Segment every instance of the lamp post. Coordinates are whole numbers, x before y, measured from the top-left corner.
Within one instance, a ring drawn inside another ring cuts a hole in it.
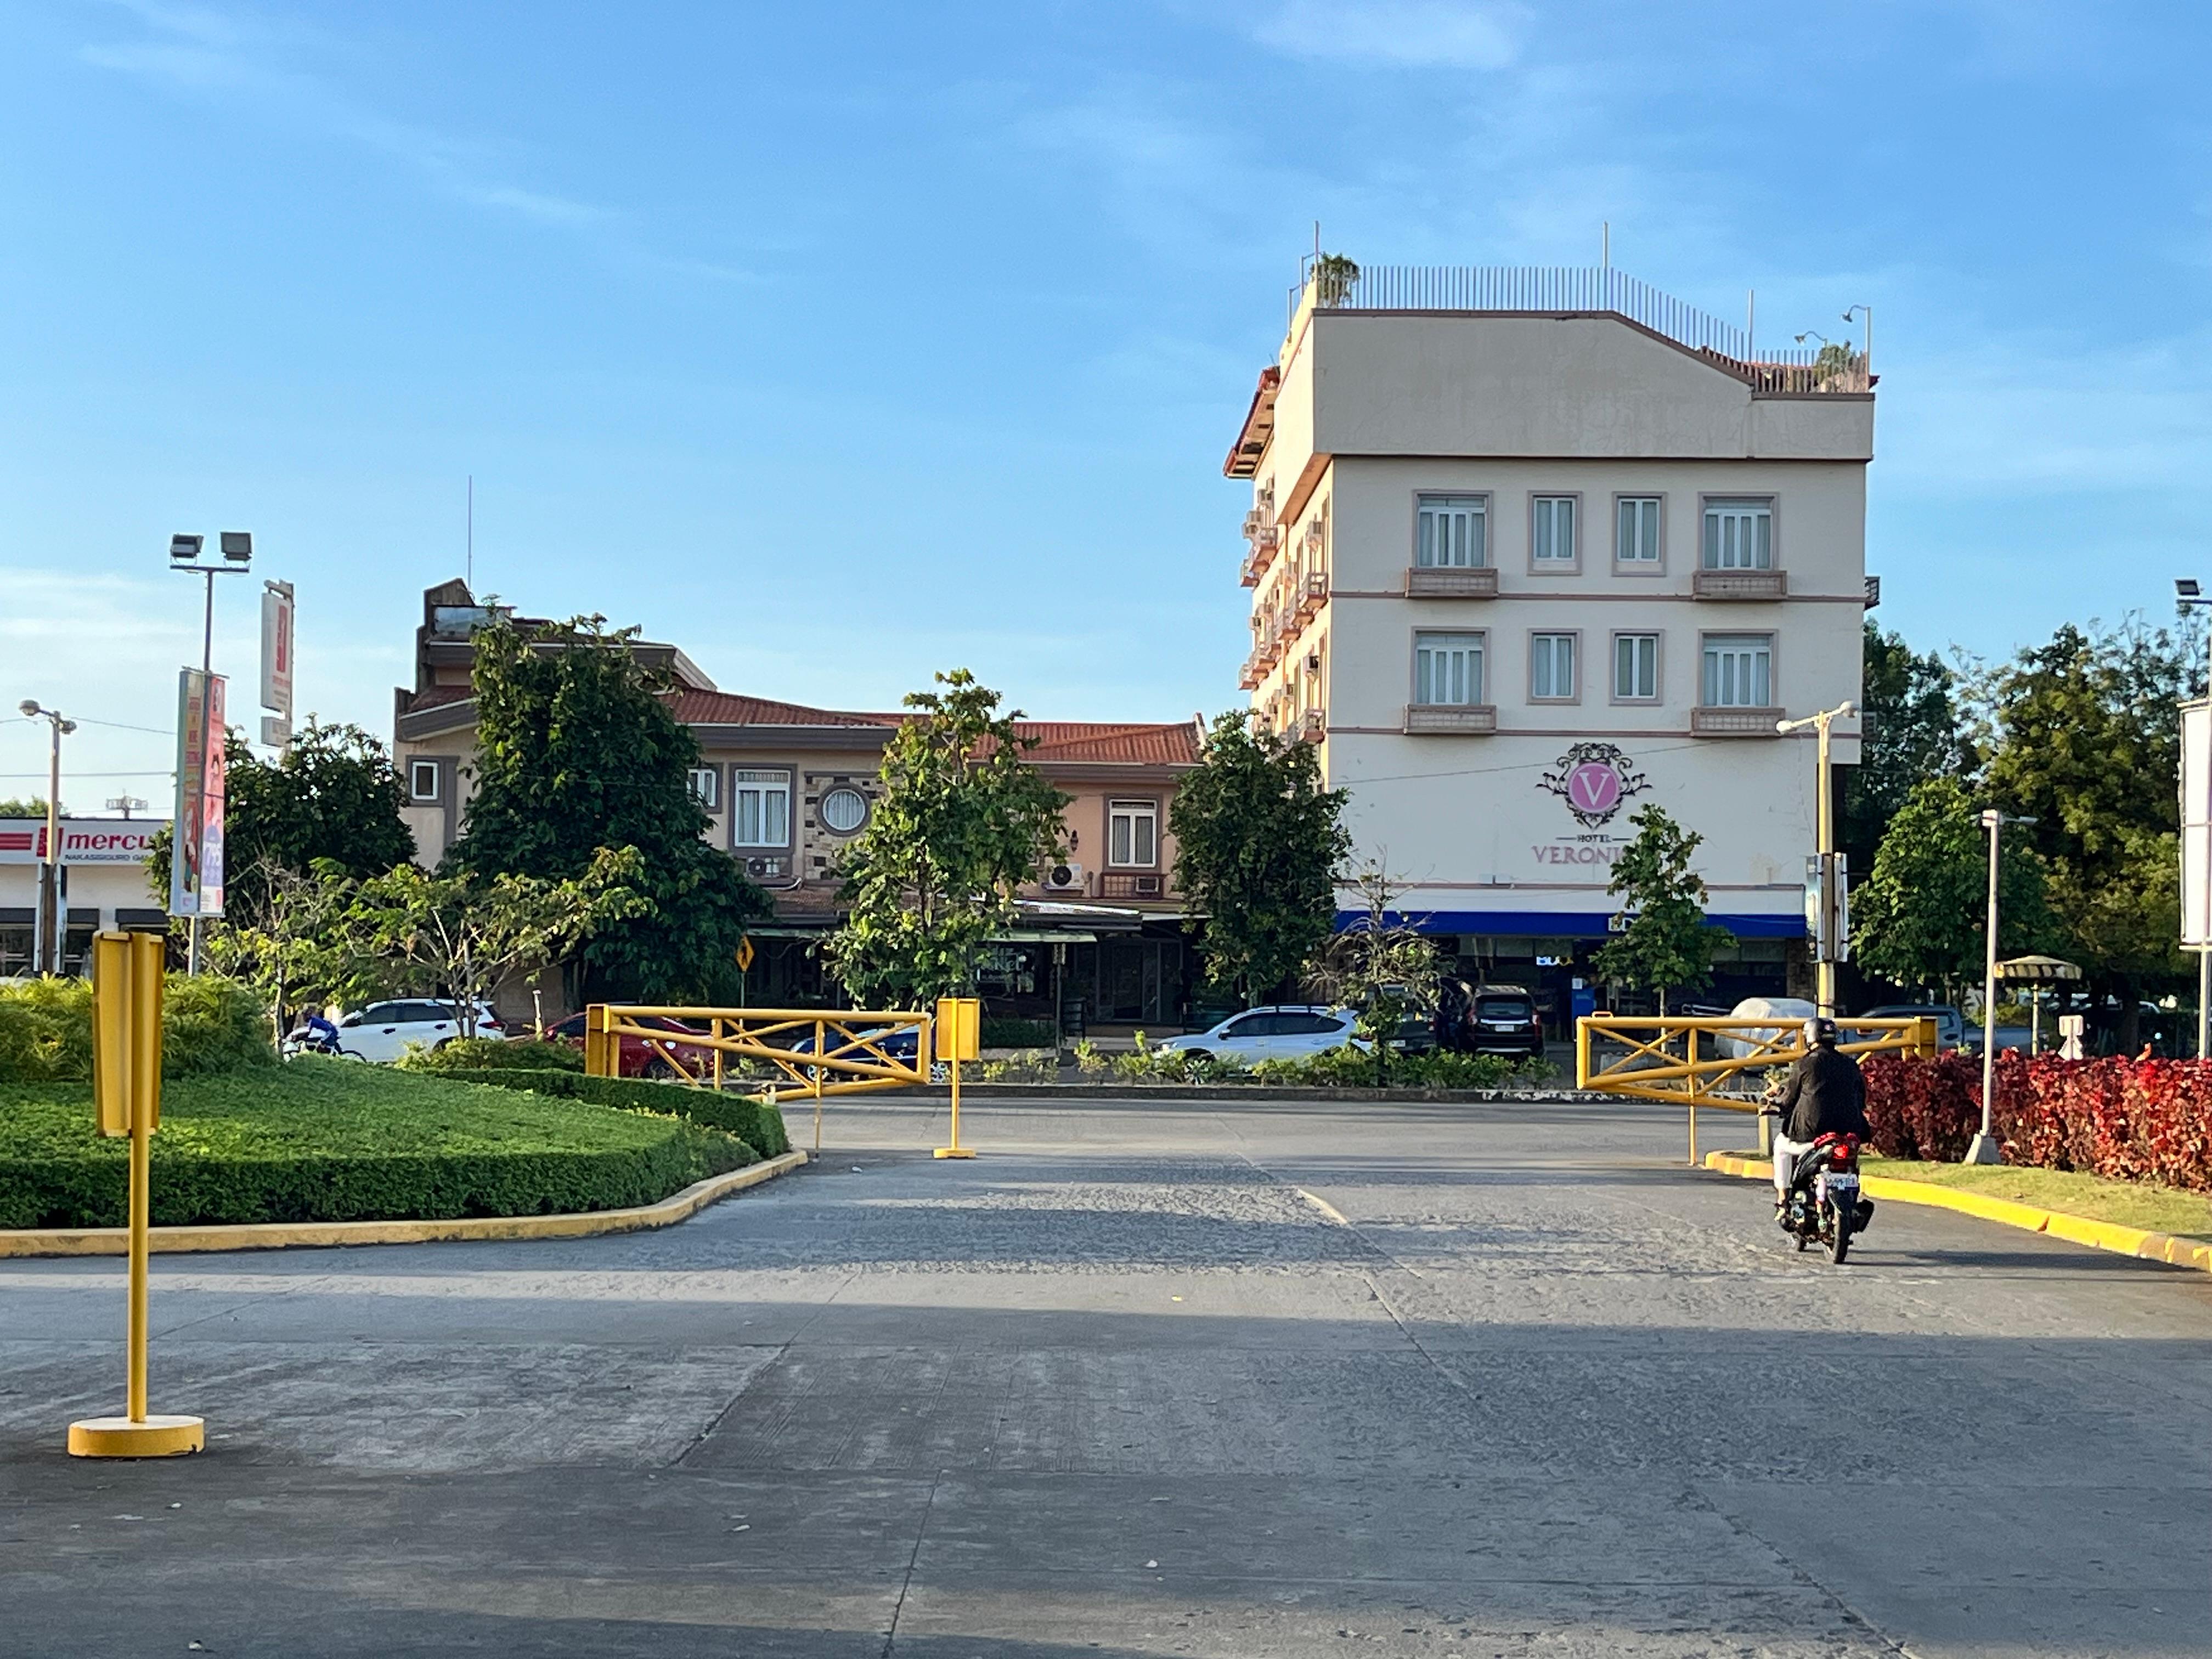
[[[241,532],[222,532],[218,537],[221,563],[203,564],[199,562],[205,538],[198,533],[173,533],[169,548],[171,568],[206,578],[204,618],[202,673],[211,673],[212,610],[215,577],[225,574],[245,574],[250,567],[252,553],[251,533]],[[188,920],[187,973],[198,974],[202,940],[202,919],[196,914]],[[219,744],[224,741],[224,733],[211,731],[205,735],[206,743]]]
[[[2208,1035],[2212,1035],[2212,939],[2208,939],[2197,947],[2199,960],[2197,1030],[2197,1056],[2201,1061],[2208,1057]],[[2212,605],[2212,597],[2202,593],[2197,580],[2185,577],[2175,580],[2177,605],[2184,611]],[[2208,653],[2207,703],[2212,703],[2212,653]],[[2182,815],[2185,837],[2188,833],[2191,803],[2184,801]],[[2185,764],[2184,775],[2189,769]]]
[[[1998,896],[2001,830],[2005,823],[2033,823],[2034,818],[2008,815],[1995,808],[1984,808],[1979,818],[1989,836],[1988,884],[1985,942],[1984,1027],[1982,1062],[1982,1115],[1980,1129],[1972,1140],[1964,1162],[1975,1164],[1996,1164],[2002,1162],[1998,1142],[1993,1133],[1993,1091],[1997,976]]]
[[[47,719],[51,728],[50,769],[45,853],[40,872],[40,921],[34,966],[48,975],[58,975],[62,967],[62,950],[65,937],[62,911],[60,805],[59,799],[61,738],[76,730],[76,723],[64,717],[59,711],[44,708],[34,700],[24,700],[18,707],[25,719]]]
[[[1856,714],[1856,705],[1847,700],[1835,708],[1802,719],[1778,720],[1776,732],[1785,734],[1811,726],[1817,732],[1817,845],[1826,905],[1834,915],[1834,833],[1831,780],[1831,726],[1836,719]],[[1816,937],[1816,1006],[1823,1018],[1833,1018],[1836,1012],[1834,941],[1825,951]]]
[[[1854,304],[1842,314],[1842,320],[1848,324],[1853,320],[1855,316],[1863,316],[1864,347],[1863,355],[1870,387],[1872,376],[1871,362],[1872,321],[1872,307],[1866,304]]]

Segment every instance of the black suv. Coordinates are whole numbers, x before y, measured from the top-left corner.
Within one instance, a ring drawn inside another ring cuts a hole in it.
[[[1486,986],[1475,993],[1467,1026],[1468,1048],[1476,1053],[1506,1053],[1541,1059],[1546,1053],[1543,1024],[1533,995],[1523,988],[1504,985]]]

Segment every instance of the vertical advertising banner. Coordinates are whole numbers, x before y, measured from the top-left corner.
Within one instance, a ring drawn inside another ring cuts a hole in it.
[[[2212,703],[2199,702],[2183,705],[2180,711],[2180,814],[2181,899],[2180,941],[2186,949],[2212,948]]]
[[[261,617],[261,706],[289,722],[294,712],[294,665],[295,594],[290,583],[272,580],[264,585]]]
[[[223,815],[225,788],[223,678],[186,668],[180,672],[178,717],[177,779],[169,907],[171,915],[187,917],[222,915],[223,886]]]

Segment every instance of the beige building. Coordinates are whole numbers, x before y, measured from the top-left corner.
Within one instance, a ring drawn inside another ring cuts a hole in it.
[[[1060,1012],[1065,1030],[1127,1024],[1173,1030],[1189,995],[1191,971],[1167,814],[1177,781],[1197,763],[1200,733],[1194,723],[1024,722],[1033,764],[1072,799],[1065,812],[1069,854],[1022,895],[1023,922],[994,946],[982,988],[994,1012],[1041,1019]],[[813,946],[837,921],[838,860],[873,811],[882,750],[902,715],[811,708],[724,690],[675,646],[638,641],[632,649],[673,678],[672,708],[696,738],[702,757],[691,783],[710,820],[706,838],[735,859],[775,903],[775,919],[752,931],[758,956],[746,993],[754,1006],[815,1006],[834,994]],[[474,633],[489,617],[459,581],[428,590],[416,647],[416,685],[396,691],[394,750],[421,863],[433,866],[459,834],[473,786],[475,708],[470,684]]]
[[[1776,722],[1858,698],[1863,610],[1865,468],[1872,455],[1873,393],[1864,356],[1754,352],[1741,331],[1613,271],[1391,269],[1304,283],[1277,361],[1265,370],[1224,470],[1253,483],[1242,580],[1251,591],[1252,648],[1241,682],[1272,724],[1317,742],[1328,781],[1349,791],[1355,848],[1410,884],[1403,905],[1491,978],[1532,982],[1562,1023],[1592,994],[1587,961],[1618,907],[1604,890],[1637,807],[1655,801],[1705,838],[1699,861],[1715,918],[1735,933],[1715,995],[1783,990],[1802,965],[1803,860],[1814,848],[1815,770],[1810,741],[1777,734]],[[1837,761],[1857,761],[1856,725],[1838,722]]]

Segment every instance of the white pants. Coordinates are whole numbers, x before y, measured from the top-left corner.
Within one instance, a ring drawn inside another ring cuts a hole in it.
[[[1778,1196],[1787,1196],[1796,1161],[1814,1143],[1798,1143],[1777,1132],[1772,1141],[1774,1183]]]

